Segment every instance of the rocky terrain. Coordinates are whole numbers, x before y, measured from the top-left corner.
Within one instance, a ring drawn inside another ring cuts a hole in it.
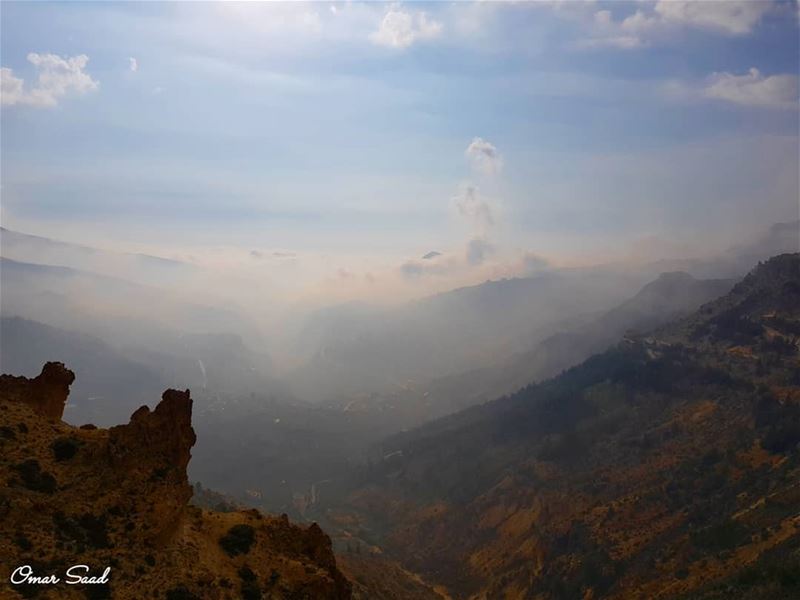
[[[0,533],[1,598],[105,598],[124,599],[163,598],[167,600],[218,599],[350,599],[351,585],[337,568],[329,539],[315,523],[306,528],[291,524],[287,519],[250,511],[215,512],[188,505],[193,491],[187,480],[186,469],[195,437],[191,424],[192,402],[188,391],[167,390],[153,411],[144,405],[133,414],[129,423],[104,430],[91,425],[73,427],[60,420],[74,375],[60,363],[47,363],[35,379],[5,375],[0,378]],[[35,576],[56,575],[60,583],[11,585],[10,577],[14,568],[29,564]],[[75,565],[88,565],[90,572],[77,574],[98,577],[110,566],[106,583],[67,585],[66,570]]]
[[[776,599],[800,597],[800,290],[800,254],[786,254],[761,264],[724,296],[701,307],[695,314],[645,335],[628,336],[616,346],[550,380],[395,437],[383,444],[382,460],[368,466],[344,507],[328,514],[349,535],[375,547],[430,584],[439,584],[452,598],[623,599],[679,598]]]

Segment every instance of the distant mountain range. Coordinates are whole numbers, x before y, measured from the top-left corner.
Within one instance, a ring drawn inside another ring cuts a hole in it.
[[[194,332],[252,332],[253,326],[241,315],[229,310],[200,302],[165,288],[137,283],[123,277],[110,276],[64,266],[20,262],[0,256],[0,282],[3,287],[3,315],[31,318],[59,326],[66,326],[99,336],[114,335],[121,339],[140,337],[155,343],[157,332],[164,329]]]
[[[642,264],[612,264],[570,269],[552,269],[529,277],[498,280],[457,289],[388,309],[356,303],[326,308],[312,315],[298,337],[296,354],[310,356],[308,362],[287,376],[298,396],[314,401],[348,403],[361,393],[385,394],[400,393],[407,388],[426,389],[433,380],[459,376],[468,371],[502,368],[520,356],[530,353],[545,339],[594,321],[599,315],[620,305],[664,272],[682,272],[699,279],[739,279],[762,260],[781,253],[800,251],[800,221],[776,224],[753,241],[740,244],[719,256],[702,259],[664,260]],[[521,385],[550,372],[535,365],[533,369],[521,369],[521,378],[514,379],[513,385]],[[693,310],[689,296],[682,307],[677,304],[680,298],[665,296],[664,302],[676,303],[676,310]],[[613,336],[603,338],[590,351],[600,351],[603,343],[613,342]],[[492,388],[475,397],[489,398],[498,391]],[[702,285],[694,293],[686,286],[685,294],[698,293],[702,299]],[[641,308],[655,315],[659,306]],[[628,327],[647,327],[646,319]],[[556,361],[553,369],[574,363]],[[620,311],[640,310],[630,305]]]
[[[199,413],[198,428],[202,434],[191,475],[208,485],[230,492],[246,501],[246,490],[259,490],[258,504],[274,510],[292,511],[289,501],[293,493],[306,491],[315,481],[328,480],[323,493],[326,501],[339,494],[350,465],[363,457],[370,446],[389,435],[481,402],[519,389],[527,384],[579,363],[588,356],[618,342],[632,328],[647,329],[689,312],[727,292],[734,282],[727,280],[698,280],[686,274],[673,273],[663,275],[619,306],[569,331],[547,338],[530,353],[517,356],[505,367],[476,370],[457,377],[435,381],[426,388],[424,384],[386,395],[366,395],[341,404],[288,404],[280,398],[267,399],[262,393],[255,393],[254,398],[230,399],[219,410]],[[227,441],[235,437],[238,443],[232,447]]]
[[[699,280],[684,272],[662,273],[657,279],[643,287],[637,294],[610,310],[590,317],[583,315],[574,324],[565,323],[562,330],[543,339],[527,351],[515,354],[496,367],[479,369],[454,376],[435,380],[430,388],[430,395],[446,406],[456,398],[461,408],[511,393],[532,382],[553,376],[617,342],[629,331],[646,331],[697,309],[701,305],[726,293],[736,282],[732,279]],[[451,404],[451,412],[456,407]]]
[[[106,425],[118,422],[170,385],[195,389],[200,414],[214,402],[218,394],[248,394],[252,388],[289,398],[289,390],[261,371],[262,358],[248,349],[237,336],[221,334],[183,334],[163,331],[152,338],[159,341],[150,348],[144,339],[139,343],[112,344],[94,336],[17,317],[1,317],[0,322],[0,371],[33,376],[44,362],[68,355],[72,366],[78,377],[64,414],[65,421],[78,425],[89,422]]]
[[[0,253],[5,258],[22,262],[65,267],[98,274],[118,277],[124,273],[124,277],[135,282],[148,285],[163,285],[178,286],[187,278],[197,273],[201,269],[189,263],[143,254],[114,252],[83,245],[70,243],[0,228]]]

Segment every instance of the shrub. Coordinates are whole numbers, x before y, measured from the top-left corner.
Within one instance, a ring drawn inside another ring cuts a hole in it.
[[[24,487],[33,491],[41,492],[51,494],[55,492],[57,486],[56,481],[52,474],[41,470],[38,460],[30,459],[11,467],[20,475]]]
[[[248,566],[244,566],[239,569],[238,574],[242,581],[241,588],[241,595],[243,600],[261,600],[262,596],[258,581],[254,572]]]
[[[229,556],[233,557],[240,554],[247,554],[255,539],[255,532],[252,526],[240,524],[230,528],[226,535],[219,539],[219,543],[222,548]]]
[[[79,447],[77,441],[71,438],[58,438],[52,443],[51,447],[56,461],[63,461],[71,459],[77,452]]]

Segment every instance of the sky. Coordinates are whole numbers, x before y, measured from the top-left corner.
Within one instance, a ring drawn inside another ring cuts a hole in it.
[[[2,93],[0,116],[1,219],[6,228],[112,249],[142,251],[261,276],[314,293],[356,297],[388,292],[412,296],[492,277],[522,275],[553,265],[690,254],[722,248],[742,237],[798,215],[798,8],[793,2],[661,2],[218,3],[4,2],[0,5]]]

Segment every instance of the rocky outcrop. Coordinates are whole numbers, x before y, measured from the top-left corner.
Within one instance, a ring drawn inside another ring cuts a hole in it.
[[[166,598],[172,600],[286,598],[350,598],[350,584],[337,568],[328,536],[316,525],[304,528],[291,524],[285,516],[273,517],[253,510],[219,513],[188,505],[192,492],[185,473],[196,437],[191,425],[192,400],[188,391],[167,390],[153,411],[144,405],[133,414],[129,423],[106,430],[88,426],[76,428],[59,421],[74,375],[60,363],[48,363],[38,378],[0,376],[0,597],[83,598]],[[66,586],[66,569],[77,564],[89,566],[93,575],[101,575],[107,566],[111,568],[107,583]],[[31,564],[37,576],[56,575],[61,583],[49,585],[13,585],[8,582],[14,567]]]
[[[0,375],[0,393],[5,397],[17,399],[30,405],[37,413],[50,420],[60,420],[69,394],[69,388],[76,376],[60,362],[48,362],[43,366],[41,374],[33,379],[8,375]]]
[[[183,392],[171,389],[164,392],[162,399],[153,412],[146,406],[140,407],[131,417],[129,424],[112,427],[109,431],[109,449],[113,465],[122,468],[132,466],[142,459],[156,459],[179,471],[185,471],[191,456],[190,449],[197,440],[191,424],[192,401],[189,390]]]

